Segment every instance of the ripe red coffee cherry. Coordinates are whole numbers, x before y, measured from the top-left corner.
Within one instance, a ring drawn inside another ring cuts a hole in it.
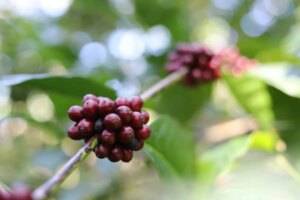
[[[75,124],[71,126],[68,130],[68,135],[71,139],[75,140],[79,140],[82,139],[82,135],[79,130],[78,126]]]
[[[142,128],[143,124],[143,118],[141,113],[139,112],[133,112],[132,115],[131,124],[133,128],[137,129]]]
[[[110,149],[106,146],[102,145],[99,145],[97,148],[96,146],[95,153],[98,158],[104,158],[108,156]]]
[[[95,122],[94,128],[94,132],[97,133],[101,133],[103,130],[103,123],[101,119],[97,119]]]
[[[11,196],[9,200],[32,200],[31,194],[31,190],[28,188],[24,186],[18,186],[20,187],[13,188],[10,195]]]
[[[109,160],[113,162],[117,162],[121,160],[123,155],[122,152],[122,150],[118,147],[116,147],[112,149],[108,156]]]
[[[82,107],[77,105],[73,105],[75,106],[71,106],[68,111],[68,115],[71,120],[76,122],[80,121],[83,118]]]
[[[131,120],[132,110],[127,106],[119,106],[116,110],[116,112],[122,120],[122,121],[124,124],[128,124]]]
[[[85,101],[83,105],[83,111],[82,109],[83,114],[85,117],[85,118],[89,119],[93,119],[97,117],[98,107],[98,101],[97,101],[93,99],[89,99]]]
[[[132,150],[127,149],[123,149],[122,161],[127,162],[131,161],[133,157],[133,153]]]
[[[111,114],[106,115],[104,119],[104,124],[105,128],[109,129],[110,130],[116,130],[120,128],[121,128],[122,124],[121,118],[116,114],[115,113],[111,113]]]
[[[95,95],[91,94],[86,94],[83,98],[83,102],[84,102],[90,99],[95,100],[97,100],[97,97]]]
[[[103,116],[114,111],[116,106],[115,103],[115,102],[108,98],[104,97],[98,97],[98,111],[101,117],[102,116]]]
[[[115,100],[116,106],[120,107],[118,106],[128,106],[129,108],[130,104],[130,100],[124,97],[119,97]]]
[[[107,130],[104,130],[101,135],[100,137],[101,139],[101,143],[107,145],[111,145],[115,144],[116,140],[116,138],[115,133],[111,132]]]
[[[143,120],[144,125],[145,124],[149,122],[150,116],[148,112],[142,111],[144,112],[141,112],[141,113]]]
[[[128,146],[129,148],[135,151],[137,151],[143,148],[144,142],[142,141],[140,141],[135,138],[133,139],[132,139]]]
[[[132,98],[130,102],[130,106],[133,111],[141,111],[141,109],[143,106],[143,100],[140,98],[142,97],[136,96]]]
[[[0,188],[0,200],[10,200],[11,198],[11,194],[8,192]]]
[[[136,130],[136,135],[137,139],[141,140],[145,140],[150,137],[151,132],[150,128],[146,125],[144,125],[143,128],[142,128],[137,131]]]
[[[94,123],[93,122],[86,119],[82,119],[78,124],[77,126],[78,126],[79,131],[83,137],[87,137],[92,136],[94,127]]]
[[[130,142],[134,137],[135,136],[134,131],[131,127],[123,127],[118,136],[119,143],[120,142],[124,144],[126,144]]]

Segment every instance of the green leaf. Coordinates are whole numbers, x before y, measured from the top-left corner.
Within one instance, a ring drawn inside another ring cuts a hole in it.
[[[216,176],[221,174],[229,170],[234,162],[239,158],[246,154],[249,149],[251,145],[251,136],[248,135],[233,139],[232,139],[224,143],[218,145],[204,152],[199,160],[198,159],[197,168],[201,179],[206,180],[213,180]]]
[[[266,86],[263,82],[253,77],[246,75],[238,77],[234,77],[229,75],[225,75],[224,78],[225,81],[232,93],[232,94],[237,100],[242,107],[256,119],[262,129],[271,129],[274,124],[274,114],[272,110],[272,103],[270,95]]]
[[[162,114],[167,114],[171,116],[177,120],[184,123],[192,119],[196,114],[200,112],[202,106],[209,100],[212,89],[211,84],[201,85],[195,88],[190,88],[180,84],[172,85],[172,86],[161,92],[161,94],[157,96],[157,98],[150,102],[149,107],[154,108],[158,112]]]
[[[275,63],[271,64],[267,64],[261,65],[251,70],[251,74],[256,77],[264,81],[271,86],[276,88],[286,94],[295,97],[300,98],[300,68],[297,68],[290,65],[286,63]]]
[[[194,175],[195,171],[195,144],[191,133],[182,127],[175,121],[169,117],[163,116],[154,121],[151,125],[152,135],[147,144],[145,149],[146,153],[155,166],[162,177],[190,177]]]

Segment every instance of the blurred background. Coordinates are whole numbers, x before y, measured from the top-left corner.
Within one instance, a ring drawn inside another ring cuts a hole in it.
[[[299,199],[300,169],[300,98],[300,2],[296,0],[158,0],[145,1],[140,0],[0,0],[0,182],[9,186],[24,183],[34,188],[44,181],[82,145],[65,137],[69,121],[66,117],[66,111],[71,104],[81,104],[81,97],[88,92],[113,98],[117,96],[131,96],[140,92],[166,75],[164,68],[168,53],[180,42],[200,42],[217,52],[227,47],[237,47],[243,55],[256,60],[263,67],[268,69],[263,78],[269,81],[261,81],[256,77],[240,78],[227,77],[223,80],[191,89],[180,85],[175,85],[145,104],[155,121],[153,135],[163,133],[170,142],[151,141],[145,151],[137,154],[130,164],[113,164],[105,160],[97,160],[93,154],[62,185],[61,189],[55,193],[53,199],[71,200],[90,199],[201,199],[272,199]],[[158,167],[169,161],[181,178],[177,181],[161,178],[169,171]],[[153,147],[166,159],[162,162],[150,152]],[[284,76],[276,77],[280,70],[284,70]]]

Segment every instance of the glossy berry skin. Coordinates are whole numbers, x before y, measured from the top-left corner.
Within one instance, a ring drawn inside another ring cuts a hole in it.
[[[122,159],[120,159],[124,162],[128,162],[132,160],[133,156],[133,154],[132,150],[127,149],[123,149],[122,155]]]
[[[97,148],[96,146],[95,153],[98,158],[103,158],[107,157],[110,151],[109,147],[102,145],[99,145]]]
[[[143,118],[141,113],[139,112],[134,112],[132,113],[131,126],[136,129],[142,128],[143,124]]]
[[[150,116],[148,112],[142,111],[141,114],[143,119],[143,123],[146,124],[149,122]]]
[[[77,122],[81,120],[82,119],[83,119],[82,107],[77,105],[73,105],[75,106],[71,106],[68,111],[68,115],[71,120],[75,122]]]
[[[117,162],[121,160],[123,155],[123,154],[122,150],[118,147],[116,147],[112,149],[108,156],[109,160],[113,162]]]
[[[136,151],[137,151],[143,148],[144,142],[142,141],[140,141],[134,138],[129,144],[128,147],[133,150]]]
[[[141,140],[145,140],[149,138],[151,133],[151,132],[150,128],[146,125],[144,125],[143,128],[139,129],[136,133],[136,135],[137,139]]]
[[[127,144],[132,140],[135,136],[134,130],[130,127],[129,126],[127,127],[123,127],[118,136],[118,138],[120,142],[120,143]]]
[[[131,120],[132,114],[132,110],[127,106],[119,106],[116,110],[116,112],[119,116],[121,119],[123,123],[124,124],[128,124]]]
[[[97,117],[98,109],[98,101],[93,99],[89,99],[85,101],[83,105],[83,109],[82,112],[85,118],[88,119],[95,119]]]
[[[77,124],[80,133],[84,138],[84,136],[89,137],[93,134],[94,127],[94,123],[91,121],[86,119],[82,119],[78,124],[78,126]]]
[[[114,111],[115,107],[116,107],[115,102],[108,98],[104,97],[98,97],[98,114],[101,116],[103,116]]]
[[[107,130],[104,130],[101,135],[100,137],[101,141],[102,144],[109,145],[113,145],[115,143],[116,139],[115,133],[111,132]]]
[[[116,114],[115,113],[111,113],[111,114],[106,115],[104,119],[104,125],[106,129],[111,130],[117,130],[117,129],[121,128],[122,124],[121,118]]]
[[[122,106],[128,106],[129,108],[130,104],[130,100],[124,97],[118,97],[115,101],[117,107]]]
[[[75,124],[69,128],[68,131],[68,135],[71,139],[75,140],[79,140],[83,138],[82,135],[79,130],[78,126]]]
[[[91,94],[86,94],[83,98],[83,102],[84,102],[90,99],[95,100],[97,100],[97,97],[95,95]]]
[[[141,110],[143,106],[143,100],[140,98],[142,97],[136,96],[132,98],[130,102],[130,106],[133,111],[141,111]]]

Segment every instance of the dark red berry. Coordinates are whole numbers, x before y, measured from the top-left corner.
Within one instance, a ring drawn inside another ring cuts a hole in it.
[[[131,126],[136,129],[142,128],[143,124],[143,118],[141,113],[139,112],[134,112],[132,113]]]
[[[134,138],[135,139],[132,139],[128,146],[129,148],[135,151],[137,151],[143,148],[144,142],[142,141],[140,141]]]
[[[123,149],[122,161],[127,162],[131,161],[133,157],[133,153],[132,150],[127,149]]]
[[[146,125],[144,125],[143,128],[140,129],[136,131],[136,135],[137,139],[141,140],[145,140],[150,137],[151,132],[150,128]]]
[[[88,137],[92,135],[93,134],[94,124],[93,122],[86,119],[82,119],[78,124],[77,126],[78,126],[79,131],[83,137]]]
[[[101,143],[107,145],[111,145],[115,144],[116,138],[115,133],[111,132],[107,130],[104,130],[101,135],[100,137],[101,141]]]
[[[120,107],[118,106],[128,106],[129,108],[130,104],[130,100],[124,97],[119,97],[115,100],[116,106]]]
[[[83,102],[84,102],[90,99],[95,100],[97,100],[97,97],[95,95],[91,94],[88,94],[83,97]]]
[[[113,162],[117,162],[121,160],[123,155],[122,152],[122,150],[118,147],[116,147],[112,149],[108,156],[109,160]]]
[[[24,186],[18,186],[20,187],[13,188],[11,192],[11,193],[10,197],[11,196],[9,200],[32,200],[31,194],[31,190],[28,188]]]
[[[130,102],[130,106],[133,111],[141,111],[141,109],[143,106],[143,100],[140,98],[142,97],[136,96],[132,98]]]
[[[69,118],[73,121],[77,122],[81,120],[83,118],[82,107],[77,105],[73,105],[75,106],[71,106],[68,111]]]
[[[132,110],[127,106],[119,106],[116,110],[116,112],[122,120],[122,121],[124,124],[128,124],[131,120]]]
[[[104,124],[105,128],[109,129],[110,130],[116,130],[120,128],[121,128],[122,124],[121,118],[116,114],[115,113],[111,113],[111,114],[106,115],[104,119]]]
[[[79,130],[78,126],[74,124],[74,125],[71,126],[68,130],[68,135],[71,139],[75,140],[79,140],[82,139],[82,135]]]
[[[109,147],[102,145],[99,145],[97,148],[96,146],[95,153],[98,158],[104,158],[108,156],[110,150]]]
[[[142,113],[141,111],[142,119],[143,117],[143,122],[144,124],[148,123],[148,122],[150,118],[150,116],[148,112],[143,111]]]
[[[100,116],[103,116],[114,111],[116,106],[115,103],[115,102],[108,98],[102,97],[98,97],[98,111]]]
[[[119,143],[120,142],[124,144],[126,144],[130,142],[134,137],[135,136],[134,131],[131,127],[123,127],[118,136]]]
[[[97,117],[98,109],[98,101],[97,101],[93,99],[89,99],[85,101],[83,105],[83,109],[82,111],[85,118],[90,119],[95,119]]]
[[[97,119],[95,122],[94,128],[94,132],[97,133],[101,133],[103,130],[104,126],[102,120],[103,119]]]

